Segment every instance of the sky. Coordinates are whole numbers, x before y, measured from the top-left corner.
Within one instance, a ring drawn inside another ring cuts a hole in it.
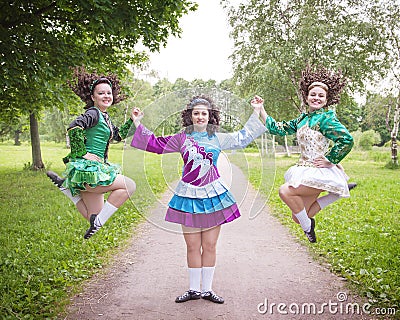
[[[178,77],[190,81],[197,79],[207,80],[211,79],[219,81],[232,77],[232,68],[231,63],[228,57],[232,53],[233,47],[233,41],[229,36],[229,26],[227,16],[218,0],[195,0],[198,5],[198,9],[184,16],[180,20],[180,24],[182,31],[180,38],[170,37],[165,48],[161,48],[159,53],[150,53],[150,57],[149,68],[158,72],[160,78],[167,78],[170,82],[174,82]]]

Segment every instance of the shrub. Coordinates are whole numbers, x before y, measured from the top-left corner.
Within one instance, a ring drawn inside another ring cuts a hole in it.
[[[363,150],[371,150],[373,145],[378,144],[380,141],[380,135],[376,132],[373,130],[368,130],[363,132],[362,133],[359,139],[359,145],[355,147],[357,147],[361,148]]]

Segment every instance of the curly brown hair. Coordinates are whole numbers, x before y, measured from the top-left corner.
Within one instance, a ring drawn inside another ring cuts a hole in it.
[[[207,131],[208,135],[212,135],[219,130],[220,118],[220,112],[210,97],[199,95],[193,97],[186,106],[186,108],[181,112],[182,124],[185,129],[185,132],[188,134],[192,133],[194,130],[192,119],[192,114],[193,108],[197,105],[207,105],[209,112],[209,120],[207,126]]]
[[[124,94],[121,94],[120,80],[117,77],[117,75],[110,73],[107,75],[99,74],[95,71],[91,73],[87,72],[84,66],[72,68],[73,72],[71,79],[67,81],[68,86],[74,93],[80,97],[82,101],[86,103],[85,109],[92,107],[94,104],[91,96],[95,87],[101,83],[109,83],[112,89],[113,99],[113,104],[116,104],[127,98]]]
[[[310,85],[314,82],[322,82],[328,87],[326,108],[331,105],[338,104],[340,100],[340,95],[342,91],[346,85],[347,81],[340,70],[336,72],[331,71],[321,66],[315,67],[308,65],[302,72],[302,76],[299,85],[302,96],[303,102],[307,106],[307,99],[310,88],[309,89]]]

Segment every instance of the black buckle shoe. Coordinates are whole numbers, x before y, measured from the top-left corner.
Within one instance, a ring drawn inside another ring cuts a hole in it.
[[[211,291],[207,291],[209,292],[202,293],[201,296],[203,299],[208,300],[215,303],[222,304],[224,303],[224,299],[213,292]]]
[[[95,226],[94,222],[97,215],[96,214],[92,214],[90,217],[90,226],[88,230],[86,232],[84,236],[85,239],[87,239],[94,235],[101,227],[102,226],[96,227],[98,226]]]
[[[64,179],[63,179],[54,172],[52,171],[47,171],[46,174],[50,179],[53,183],[55,185],[61,190],[64,190],[63,183],[66,180]]]
[[[191,300],[195,300],[200,299],[201,295],[201,293],[197,291],[192,290],[188,290],[182,295],[177,297],[175,300],[176,303],[180,303],[185,302]]]
[[[316,241],[315,227],[315,222],[314,218],[310,218],[311,222],[311,228],[309,232],[304,231],[304,232],[308,239],[311,243],[315,243],[317,240]]]
[[[348,183],[348,187],[349,191],[353,189],[357,186],[357,183]]]

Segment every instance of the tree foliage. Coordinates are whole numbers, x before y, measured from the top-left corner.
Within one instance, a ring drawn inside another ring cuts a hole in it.
[[[226,3],[229,10],[230,23],[233,29],[232,34],[235,44],[235,50],[232,55],[234,66],[234,77],[240,86],[243,94],[248,95],[259,94],[263,96],[266,106],[272,115],[283,114],[296,116],[302,108],[298,85],[301,71],[307,63],[319,65],[335,70],[341,69],[345,77],[350,80],[348,88],[349,92],[363,89],[366,80],[373,79],[375,75],[384,73],[387,67],[385,58],[386,52],[385,42],[380,35],[378,26],[372,23],[365,14],[367,8],[375,3],[373,0],[367,1],[350,0],[344,1],[295,0],[291,1],[279,0],[269,0],[265,1],[249,0],[235,8]],[[352,107],[357,105],[351,102]]]
[[[136,64],[145,59],[145,54],[134,49],[139,42],[152,51],[156,51],[165,44],[169,35],[179,35],[181,31],[178,23],[181,16],[196,8],[196,4],[186,0],[165,1],[159,0],[150,1],[144,0],[122,1],[100,0],[79,0],[59,1],[31,0],[25,1],[13,0],[0,3],[0,61],[2,69],[0,76],[0,99],[3,109],[0,113],[0,120],[5,121],[28,114],[33,123],[41,110],[56,104],[59,108],[70,102],[64,83],[70,72],[69,67],[82,65],[96,69],[100,72],[110,71],[122,74],[126,69],[126,64]],[[31,130],[32,145],[40,147],[38,133]],[[34,166],[39,168],[44,166],[34,159]],[[32,155],[38,154],[37,150]]]

